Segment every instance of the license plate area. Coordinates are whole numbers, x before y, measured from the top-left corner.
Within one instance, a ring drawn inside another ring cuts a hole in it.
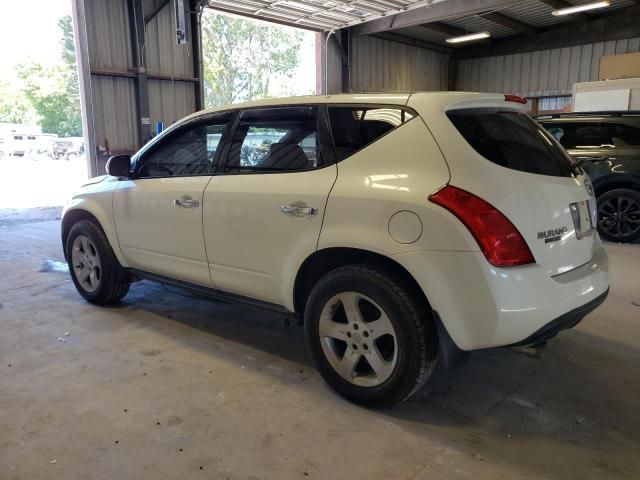
[[[576,238],[579,239],[592,235],[594,230],[596,221],[594,217],[596,209],[595,208],[595,204],[592,209],[591,201],[587,200],[588,201],[583,201],[571,203],[569,206],[575,229]]]

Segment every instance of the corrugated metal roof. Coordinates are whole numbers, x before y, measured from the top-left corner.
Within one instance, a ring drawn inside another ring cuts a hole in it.
[[[326,31],[350,26],[408,10],[427,7],[448,0],[274,0],[208,0],[209,7],[229,12],[302,27]],[[499,10],[500,13],[535,28],[544,28],[571,21],[569,17],[552,15],[552,7],[540,0],[522,0]],[[480,14],[447,19],[444,23],[471,33],[487,31],[495,38],[504,38],[521,32],[487,19]],[[452,36],[418,27],[398,29],[394,33],[421,40],[446,45],[445,39]],[[601,13],[608,12],[634,4],[634,0],[610,0],[611,5],[605,10],[597,11]],[[565,0],[573,4],[584,4],[586,0]]]
[[[420,0],[416,1],[408,0],[242,0],[238,1],[224,0],[209,0],[208,7],[241,14],[258,17],[268,21],[273,20],[309,28],[327,31],[360,23],[396,13],[437,3],[446,0]]]

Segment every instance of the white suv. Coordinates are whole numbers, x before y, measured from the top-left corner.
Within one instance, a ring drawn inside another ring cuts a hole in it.
[[[83,298],[100,305],[124,298],[131,282],[142,278],[195,288],[201,292],[303,317],[309,351],[324,379],[343,396],[367,406],[387,406],[402,401],[421,387],[430,375],[438,357],[448,365],[461,352],[494,347],[541,343],[561,330],[572,327],[605,299],[608,292],[607,257],[595,229],[595,201],[588,177],[574,165],[559,144],[526,114],[520,98],[502,94],[443,93],[337,95],[262,101],[199,112],[173,125],[132,156],[113,156],[107,166],[108,176],[92,180],[73,196],[62,216],[62,241],[74,283]]]

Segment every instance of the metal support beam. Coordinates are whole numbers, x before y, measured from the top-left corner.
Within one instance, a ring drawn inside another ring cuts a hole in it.
[[[475,0],[471,2],[467,0],[449,0],[430,5],[414,9],[363,23],[352,27],[352,33],[355,35],[368,35],[392,31],[398,29],[439,21],[443,21],[449,18],[455,18],[500,9],[510,5],[521,3],[520,0]]]
[[[202,110],[205,106],[204,89],[202,52],[201,31],[201,18],[206,2],[198,0],[194,2],[196,7],[190,10],[191,17],[189,26],[191,30],[192,50],[193,64],[194,74],[197,78],[197,82],[195,86],[195,107],[196,111]]]
[[[452,48],[437,44],[417,39],[411,37],[407,37],[394,33],[389,32],[389,33],[384,32],[372,35],[374,37],[411,46],[432,50],[444,53],[450,53],[454,50]]]
[[[165,7],[169,4],[170,0],[163,0],[163,1],[156,5],[156,7],[148,14],[144,16],[144,21],[145,25],[147,24],[157,16],[160,12]]]
[[[85,5],[85,0],[73,0],[72,5],[73,23],[77,63],[78,67],[79,87],[83,133],[85,147],[88,179],[102,174],[105,172],[99,172],[96,147],[95,128],[89,56],[87,25]]]
[[[454,55],[449,55],[448,62],[447,85],[447,89],[450,91],[456,91],[457,67],[457,62]]]
[[[615,14],[596,18],[587,22],[571,22],[566,25],[543,32],[514,39],[496,39],[490,44],[477,45],[456,49],[455,55],[457,59],[462,59],[522,53],[614,40],[634,38],[640,36],[640,8],[636,6],[631,6],[620,10]]]
[[[528,24],[498,12],[489,12],[480,16],[492,22],[512,29],[521,32],[531,34],[535,33],[539,30]]]
[[[350,80],[350,44],[349,29],[343,29],[340,33],[340,44],[342,65],[341,68],[341,89],[342,93],[349,93],[351,89]]]
[[[198,83],[201,78],[178,75],[171,75],[167,74],[150,72],[148,70],[147,74],[147,78],[151,80],[159,80],[177,82],[181,82]],[[107,70],[103,69],[91,68],[91,75],[112,77],[129,78],[135,79],[139,76],[136,73],[128,71]]]
[[[137,142],[139,148],[151,137],[150,120],[148,78],[146,67],[145,38],[145,27],[142,0],[128,0],[129,15],[129,19],[134,66],[137,74],[136,81],[137,125],[138,136]]]
[[[453,36],[457,36],[464,35],[470,33],[466,30],[440,22],[432,22],[424,24],[420,25],[420,27],[430,30],[439,32],[448,35]]]

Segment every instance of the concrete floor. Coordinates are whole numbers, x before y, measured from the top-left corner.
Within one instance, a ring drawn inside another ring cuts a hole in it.
[[[435,479],[640,478],[640,246],[608,245],[612,266],[612,292],[606,303],[576,328],[554,339],[538,358],[508,349],[476,353],[466,367],[447,375],[437,372],[429,387],[404,404],[389,411],[369,411],[350,404],[330,392],[309,363],[300,326],[285,326],[283,319],[196,297],[181,291],[144,282],[135,284],[122,306],[101,309],[84,302],[76,292],[67,273],[56,271],[54,261],[62,260],[57,221],[0,227],[0,479],[193,478],[222,479]]]

